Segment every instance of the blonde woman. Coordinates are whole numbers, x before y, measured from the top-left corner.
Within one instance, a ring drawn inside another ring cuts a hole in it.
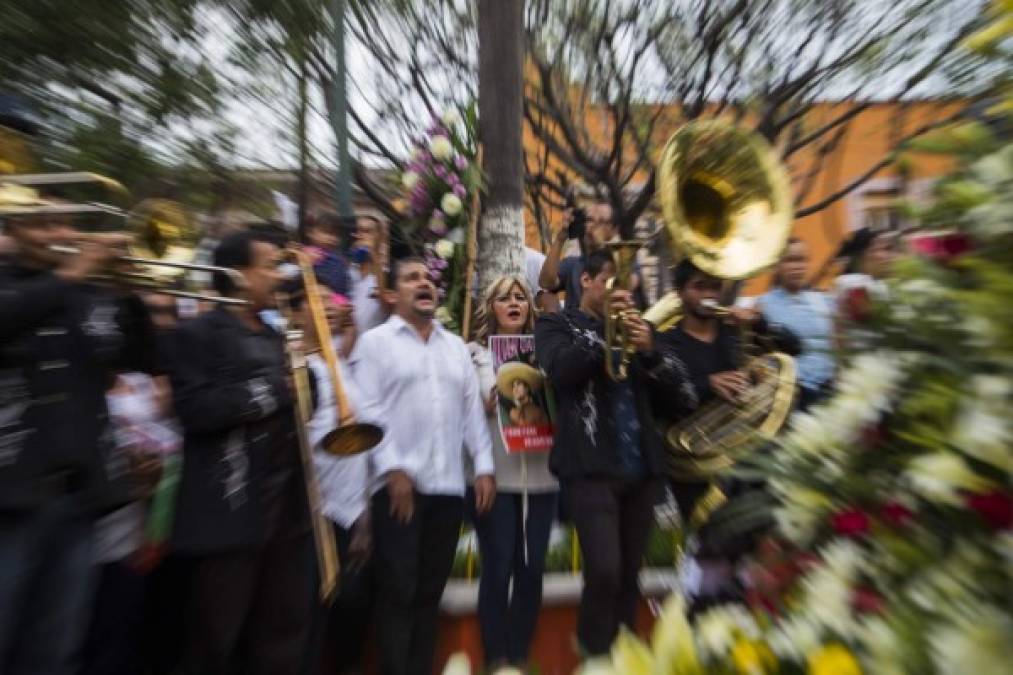
[[[478,375],[493,443],[497,497],[490,511],[480,516],[473,516],[481,557],[481,573],[478,610],[486,663],[490,672],[503,665],[523,666],[526,662],[541,603],[543,573],[551,526],[556,513],[558,485],[548,468],[548,453],[507,454],[497,424],[497,381],[487,340],[491,335],[533,335],[534,312],[532,297],[525,281],[517,277],[503,277],[490,285],[478,310],[475,341],[468,345]]]

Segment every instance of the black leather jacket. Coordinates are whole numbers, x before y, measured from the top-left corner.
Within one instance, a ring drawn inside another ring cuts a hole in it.
[[[105,393],[117,370],[153,371],[154,334],[143,303],[134,295],[121,296],[90,284],[66,282],[49,271],[27,268],[10,259],[0,261],[0,512],[30,511],[53,499],[73,494],[84,512],[98,515],[130,500],[131,490],[128,459],[121,449],[117,449],[107,412]]]
[[[561,479],[583,477],[618,477],[623,470],[616,441],[617,435],[612,413],[614,386],[605,371],[602,322],[576,309],[567,309],[562,312],[539,317],[535,328],[537,360],[551,382],[557,405],[557,431],[550,459],[550,468]],[[689,385],[685,367],[675,355],[661,348],[649,356],[637,355],[631,363],[630,379],[641,429],[641,454],[649,474],[654,476],[661,475],[662,441],[651,413],[651,398],[667,400],[672,407],[682,410],[696,406],[692,389]]]
[[[199,554],[255,546],[267,540],[279,524],[298,529],[308,529],[308,511],[294,421],[293,401],[287,384],[283,337],[271,329],[252,331],[225,309],[220,307],[181,325],[176,332],[175,358],[171,375],[176,412],[184,431],[183,464],[172,543],[177,552]]]

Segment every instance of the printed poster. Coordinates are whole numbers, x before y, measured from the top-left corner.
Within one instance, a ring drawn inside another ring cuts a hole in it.
[[[550,392],[543,374],[537,367],[534,360],[535,342],[533,335],[499,335],[489,337],[489,346],[492,353],[498,403],[498,424],[505,448],[511,453],[547,452],[551,449],[555,428],[553,421]]]

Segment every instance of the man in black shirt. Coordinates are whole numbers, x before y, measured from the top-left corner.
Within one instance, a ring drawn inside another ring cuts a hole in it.
[[[651,395],[662,397],[674,406],[690,405],[691,392],[681,362],[656,344],[652,326],[632,312],[624,321],[636,352],[627,382],[613,382],[606,374],[602,323],[606,307],[606,283],[616,270],[609,251],[600,250],[588,255],[581,277],[582,294],[579,307],[569,306],[560,313],[543,315],[535,325],[536,354],[553,387],[558,407],[557,431],[550,457],[550,467],[560,480],[564,500],[578,532],[584,563],[584,585],[577,627],[580,646],[591,656],[607,653],[621,624],[633,626],[638,590],[638,574],[653,519],[653,509],[661,494],[661,443],[650,415]],[[617,310],[633,306],[630,292],[614,291],[613,306]]]
[[[172,544],[175,552],[193,561],[182,670],[189,675],[298,673],[305,656],[315,587],[312,538],[282,336],[262,322],[259,313],[274,306],[274,293],[282,278],[278,268],[282,252],[269,234],[246,231],[229,234],[216,248],[213,264],[238,270],[245,282],[240,290],[228,276],[215,274],[217,293],[243,298],[250,303],[242,307],[221,306],[179,327],[172,381],[177,415],[184,429],[184,458]]]
[[[699,269],[687,258],[675,267],[673,281],[682,303],[684,315],[676,326],[658,336],[658,342],[665,350],[675,354],[686,367],[695,398],[701,407],[718,398],[733,404],[751,385],[748,376],[742,369],[746,358],[740,346],[740,327],[748,326],[749,330],[780,350],[790,354],[797,354],[800,348],[798,339],[786,330],[774,330],[767,326],[759,312],[742,307],[730,307],[727,317],[719,318],[714,308],[721,296],[724,281]],[[691,522],[695,509],[713,482],[696,477],[669,475],[669,482],[684,522]],[[705,577],[716,579],[712,585],[716,588],[727,586],[732,580],[726,560],[731,551],[727,542],[715,543],[702,536],[705,542],[697,562],[710,567],[704,570]],[[668,424],[680,421],[688,412],[672,407],[666,400],[654,398],[654,413]]]
[[[116,447],[104,392],[118,369],[151,371],[152,329],[140,298],[91,285],[90,275],[105,271],[124,250],[125,238],[119,235],[82,237],[69,220],[39,215],[9,217],[3,230],[14,250],[0,261],[0,674],[76,674],[79,646],[89,616],[93,566],[91,556],[95,518],[134,499],[130,451]],[[80,253],[70,256],[53,252],[56,245],[77,247]]]

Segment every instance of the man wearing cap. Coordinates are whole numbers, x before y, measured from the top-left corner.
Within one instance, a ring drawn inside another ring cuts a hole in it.
[[[104,394],[118,369],[151,371],[154,334],[140,298],[102,289],[89,282],[90,275],[109,270],[126,240],[117,236],[83,238],[68,219],[43,214],[14,215],[10,213],[52,206],[22,190],[21,195],[0,195],[0,215],[6,214],[3,231],[12,250],[0,260],[0,674],[76,674],[79,649],[90,611],[93,529],[96,517],[132,500],[134,457],[128,449],[116,446]],[[76,246],[77,255],[55,253],[53,246]]]

